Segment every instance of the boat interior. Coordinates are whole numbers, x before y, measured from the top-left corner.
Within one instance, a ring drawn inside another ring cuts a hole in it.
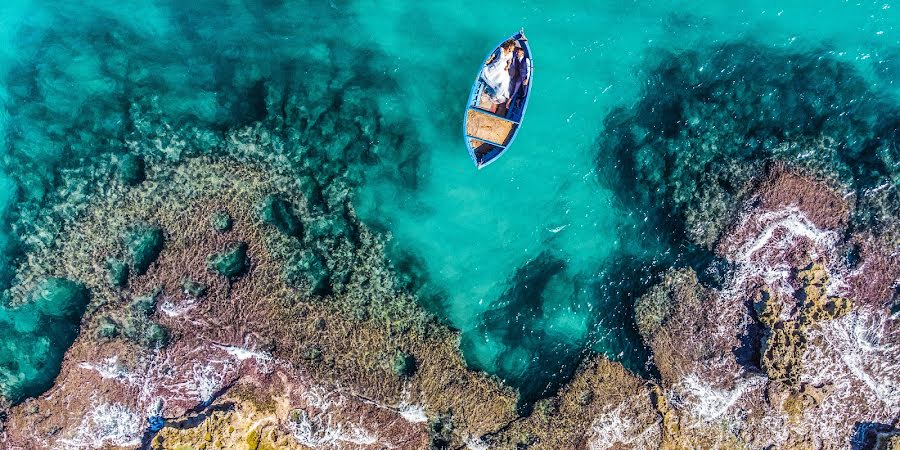
[[[478,83],[473,93],[466,117],[466,136],[467,142],[473,152],[476,162],[480,167],[486,164],[501,153],[508,146],[518,129],[526,103],[526,97],[529,92],[528,86],[521,86],[517,93],[513,94],[509,105],[503,103],[497,104],[493,102],[484,82],[479,78]],[[521,47],[525,52],[525,58],[531,59],[528,47],[523,41],[519,41]]]

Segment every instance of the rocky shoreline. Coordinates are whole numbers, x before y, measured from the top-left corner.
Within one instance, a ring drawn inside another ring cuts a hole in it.
[[[516,393],[499,380],[467,369],[458,349],[458,336],[423,313],[413,297],[397,288],[380,239],[357,220],[345,192],[326,199],[326,208],[312,207],[292,178],[245,163],[205,157],[174,165],[148,164],[145,182],[115,184],[78,219],[64,226],[64,240],[34,250],[19,275],[21,293],[45,279],[77,279],[91,294],[79,335],[65,357],[52,389],[7,410],[2,438],[7,448],[412,448],[787,448],[841,448],[847,445],[897,445],[896,429],[900,410],[900,317],[891,313],[900,273],[900,254],[882,237],[846,228],[854,202],[832,185],[784,165],[774,165],[749,189],[740,213],[714,247],[731,265],[722,288],[703,287],[692,268],[672,269],[635,304],[635,318],[658,371],[659,379],[642,379],[601,356],[590,357],[556,396],[539,401],[526,418],[516,415]]]

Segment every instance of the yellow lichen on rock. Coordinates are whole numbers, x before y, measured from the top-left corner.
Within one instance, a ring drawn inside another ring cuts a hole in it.
[[[307,448],[297,443],[289,434],[279,427],[280,420],[276,412],[261,410],[255,402],[237,397],[227,396],[219,400],[219,405],[230,405],[227,409],[213,411],[200,418],[204,419],[196,424],[191,424],[189,419],[180,424],[176,423],[164,427],[151,442],[151,448],[155,450],[170,450],[188,448],[212,450],[217,449],[253,450],[295,449],[299,450]]]
[[[795,299],[799,302],[797,315],[789,319],[782,319],[783,307],[780,299],[771,295],[768,291],[763,291],[759,297],[762,301],[757,303],[759,321],[766,328],[762,344],[762,356],[761,365],[770,379],[781,381],[799,388],[799,375],[806,343],[806,333],[809,327],[815,326],[824,320],[832,320],[843,316],[853,307],[850,301],[841,297],[827,295],[829,280],[827,271],[823,265],[818,263],[812,263],[797,272],[796,278],[800,285],[795,294]]]

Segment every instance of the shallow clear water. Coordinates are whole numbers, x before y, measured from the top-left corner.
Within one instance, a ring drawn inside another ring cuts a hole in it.
[[[257,102],[270,82],[306,95],[311,109],[332,101],[326,88],[334,78],[357,78],[358,89],[341,97],[343,102],[375,99],[384,124],[404,124],[393,131],[405,147],[364,165],[356,190],[357,205],[364,220],[392,235],[390,254],[397,267],[414,275],[425,306],[462,333],[464,354],[473,366],[501,376],[534,398],[566,379],[584,351],[601,351],[639,372],[648,358],[634,332],[630,302],[669,264],[705,265],[710,255],[687,246],[654,206],[667,205],[667,191],[651,181],[621,187],[614,181],[618,156],[604,154],[605,120],[616,108],[637,106],[664,73],[658,67],[696,49],[694,70],[702,72],[718,45],[747,42],[759,51],[846,62],[859,76],[866,96],[894,103],[900,92],[894,82],[900,70],[900,7],[883,1],[850,3],[786,2],[720,2],[607,2],[589,6],[580,1],[557,1],[550,5],[521,2],[428,2],[417,6],[360,0],[334,3],[230,2],[227,7],[200,3],[188,8],[180,2],[99,2],[77,7],[61,2],[7,2],[0,6],[0,98],[6,107],[0,111],[3,170],[0,179],[0,213],[5,219],[0,244],[5,249],[0,274],[7,284],[21,254],[22,222],[41,214],[35,205],[60,182],[56,170],[105,153],[122,151],[136,113],[150,103],[174,123],[198,123],[217,130],[257,120]],[[474,170],[461,138],[463,107],[480,62],[495,43],[524,26],[534,53],[534,86],[527,116],[514,146],[496,163],[481,171]],[[30,338],[0,323],[7,353],[19,352]],[[777,67],[762,67],[759,77],[795,76]],[[667,167],[657,179],[668,182],[677,168]],[[4,369],[14,375],[24,370],[11,365]],[[762,61],[792,64],[788,58]],[[728,78],[728,66],[716,68]]]

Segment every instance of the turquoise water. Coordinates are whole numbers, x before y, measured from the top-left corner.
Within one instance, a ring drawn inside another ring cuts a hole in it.
[[[0,177],[0,214],[4,219],[0,280],[8,286],[44,203],[66,181],[59,171],[129,150],[171,160],[179,158],[150,144],[165,128],[193,144],[184,155],[222,152],[204,137],[258,121],[302,145],[286,148],[284,161],[325,188],[336,176],[350,180],[363,220],[392,236],[390,256],[429,309],[463,334],[462,349],[471,366],[502,376],[532,399],[553,390],[574,369],[584,352],[601,351],[637,372],[647,372],[647,356],[634,331],[630,305],[667,265],[695,265],[715,284],[719,266],[704,249],[711,235],[692,226],[725,216],[735,187],[774,154],[836,174],[861,192],[888,182],[888,197],[868,209],[891,208],[898,194],[897,77],[900,72],[900,7],[886,3],[756,2],[606,2],[589,6],[581,2],[435,2],[411,5],[364,1],[326,2],[245,1],[217,5],[201,2],[92,2],[86,7],[63,2],[8,2],[0,7],[0,51],[2,170]],[[473,169],[461,139],[462,108],[480,62],[496,42],[524,26],[535,56],[533,99],[514,147],[498,162],[480,172]],[[797,149],[777,153],[777,144],[823,136],[841,139],[841,150],[827,156]],[[305,107],[299,133],[291,136],[282,103]],[[33,336],[8,331],[5,348],[18,349]],[[356,138],[356,125],[375,134],[371,142]],[[58,356],[49,355],[45,371],[58,367]],[[26,310],[6,309],[12,323]],[[858,220],[879,221],[876,212]],[[4,362],[13,376],[22,371]]]
[[[790,52],[845,61],[858,69],[872,90],[882,95],[898,94],[898,11],[880,2],[856,5],[843,3],[821,8],[798,4],[752,2],[736,8],[734,2],[597,2],[555,2],[551,5],[499,1],[491,10],[508,12],[486,27],[483,1],[437,6],[378,8],[379,2],[360,2],[355,9],[364,30],[392,60],[386,69],[400,80],[403,101],[389,100],[388,106],[399,114],[411,116],[428,147],[420,185],[414,192],[396,192],[391,185],[368,185],[362,202],[368,218],[382,223],[394,234],[398,259],[411,252],[437,292],[432,308],[463,332],[463,348],[471,364],[510,379],[534,396],[571,370],[579,352],[587,347],[623,361],[631,370],[642,371],[646,356],[634,335],[630,314],[631,300],[643,290],[659,267],[673,263],[703,265],[707,260],[703,252],[689,251],[669,230],[672,218],[654,216],[647,206],[665,206],[665,189],[650,183],[630,189],[635,180],[617,180],[625,168],[617,167],[620,157],[605,139],[605,120],[617,107],[634,105],[655,80],[647,76],[664,57],[663,53],[715,47],[726,43],[750,42],[772,52]],[[466,98],[480,58],[500,39],[524,25],[533,49],[535,69],[533,95],[524,125],[513,148],[495,165],[476,172],[460,153],[461,100]],[[777,76],[791,66],[767,68]]]

